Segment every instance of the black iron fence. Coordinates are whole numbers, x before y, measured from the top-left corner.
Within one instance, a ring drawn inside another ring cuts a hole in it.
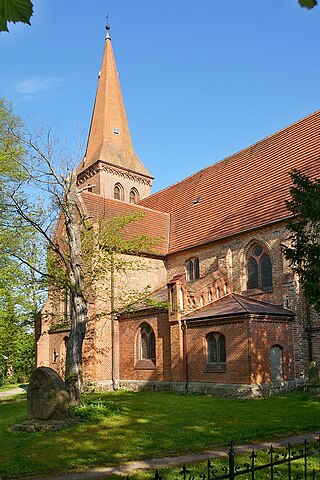
[[[308,480],[320,480],[320,436],[316,443],[309,445],[306,438],[302,446],[294,447],[289,443],[285,449],[281,450],[274,449],[272,445],[267,452],[268,463],[264,463],[260,460],[266,460],[266,452],[257,452],[253,449],[244,461],[241,455],[242,463],[238,464],[236,460],[236,450],[233,443],[229,444],[230,448],[225,466],[218,466],[218,463],[213,460],[208,460],[207,465],[203,472],[199,473],[199,470],[193,472],[190,467],[183,466],[181,470],[177,472],[176,478],[180,480],[232,480],[242,476],[242,480],[257,480],[261,478],[273,480]],[[153,477],[150,476],[150,480],[166,480],[157,469]]]

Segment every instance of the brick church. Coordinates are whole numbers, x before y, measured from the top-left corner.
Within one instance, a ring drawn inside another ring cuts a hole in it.
[[[290,217],[284,201],[289,198],[290,170],[295,167],[311,177],[320,177],[320,111],[316,112],[284,129],[229,157],[220,161],[161,191],[151,195],[152,176],[137,156],[133,148],[113,53],[110,31],[108,26],[105,46],[85,156],[77,170],[79,188],[83,189],[82,198],[88,215],[95,220],[141,211],[144,216],[128,226],[127,234],[142,233],[161,239],[153,252],[140,252],[145,268],[117,277],[115,299],[117,303],[117,288],[123,287],[128,291],[148,287],[155,306],[140,306],[130,313],[98,315],[89,322],[83,351],[85,379],[94,383],[101,389],[125,388],[134,390],[143,388],[244,396],[259,395],[294,388],[307,382],[309,361],[320,361],[320,319],[305,300],[297,278],[284,256],[282,248],[290,243],[286,223]],[[37,365],[48,365],[63,374],[69,325],[58,326],[62,314],[67,320],[68,308],[62,301],[58,313],[50,294],[37,330]],[[98,296],[90,300],[90,313],[103,311]]]

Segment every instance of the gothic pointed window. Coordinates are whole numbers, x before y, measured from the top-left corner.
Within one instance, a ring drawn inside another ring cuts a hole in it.
[[[138,356],[140,360],[151,360],[155,365],[156,359],[155,335],[151,326],[147,322],[140,325],[138,352]]]
[[[199,260],[198,258],[191,258],[193,259],[188,259],[186,263],[186,280],[189,281],[190,281],[201,278],[200,277],[200,273]]]
[[[114,185],[114,198],[118,200],[123,200],[124,198],[124,191],[122,185],[119,183],[118,183]]]
[[[137,190],[138,189],[132,188],[130,191],[130,195],[129,197],[130,203],[138,203],[139,201],[139,194]]]
[[[260,244],[256,243],[249,250],[247,256],[247,289],[256,289],[267,290],[272,289],[272,268],[271,261],[269,253],[266,248]]]
[[[225,336],[219,333],[210,333],[207,337],[207,364],[222,364],[226,363],[226,345]]]

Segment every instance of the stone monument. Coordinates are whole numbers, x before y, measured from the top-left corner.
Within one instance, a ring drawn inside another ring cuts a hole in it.
[[[68,390],[65,383],[57,373],[52,368],[42,366],[37,368],[33,371],[27,391],[28,420],[12,427],[15,430],[30,432],[55,430],[73,425],[76,421],[71,418],[69,413],[70,397]]]
[[[28,419],[55,420],[61,420],[69,416],[68,412],[70,400],[69,393],[64,381],[61,378],[54,370],[48,367],[38,367],[33,371],[27,391],[28,409]]]

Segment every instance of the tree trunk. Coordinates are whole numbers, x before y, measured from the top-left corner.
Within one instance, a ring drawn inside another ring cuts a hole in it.
[[[81,229],[83,217],[80,201],[78,197],[75,172],[71,172],[67,180],[67,185],[64,206],[66,233],[70,250],[70,259],[68,271],[70,299],[71,315],[70,335],[68,340],[66,362],[66,383],[70,391],[71,403],[75,404],[80,402],[80,398],[83,379],[82,364],[82,350],[83,342],[85,337],[88,307],[84,292],[85,281],[84,276],[83,261],[81,239]]]

